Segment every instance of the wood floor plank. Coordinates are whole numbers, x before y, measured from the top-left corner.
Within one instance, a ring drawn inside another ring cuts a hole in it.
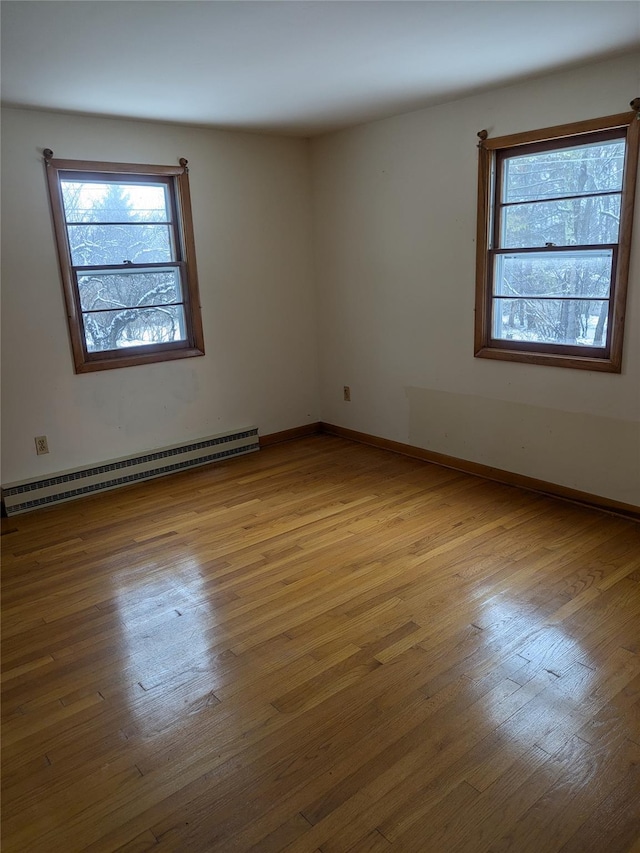
[[[2,717],[3,852],[8,853],[162,853],[284,853],[421,853],[502,851],[560,853],[626,853],[634,847],[640,822],[640,526],[630,521],[332,437],[316,436],[269,447],[255,454],[3,521]]]
[[[517,849],[523,853],[533,853],[540,850],[541,843],[560,850],[578,831],[600,804],[619,784],[627,785],[636,765],[640,762],[640,748],[624,742],[612,750],[608,744],[583,752],[582,760],[572,761],[571,772],[559,776],[518,821],[508,835],[491,848],[496,851]]]

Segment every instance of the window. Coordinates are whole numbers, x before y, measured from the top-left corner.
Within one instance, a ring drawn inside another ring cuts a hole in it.
[[[480,135],[475,355],[481,357],[613,372],[621,372],[624,319],[638,150],[638,120],[635,112],[489,140],[485,130]]]
[[[78,373],[201,355],[204,354],[186,159],[175,167],[55,160],[49,148],[44,152],[75,367]]]

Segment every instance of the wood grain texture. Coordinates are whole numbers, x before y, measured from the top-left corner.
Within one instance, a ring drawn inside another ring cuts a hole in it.
[[[625,163],[625,176],[621,207],[619,244],[620,248],[615,285],[616,289],[612,322],[612,361],[617,367],[617,372],[621,371],[623,354],[623,340],[625,324],[625,308],[628,289],[636,189],[638,169],[638,161],[640,150],[640,114],[636,113],[635,118],[630,121],[627,136]]]
[[[149,851],[300,853],[563,851],[623,853],[637,848],[640,825],[640,530],[637,523],[331,436],[318,435],[271,446],[256,454],[3,521],[3,852]]]
[[[411,445],[387,439],[335,425],[322,422],[319,427],[322,433],[337,436],[450,468],[470,474],[514,486],[590,506],[636,520],[640,520],[640,507],[535,478]]]
[[[636,113],[631,111],[610,116],[560,125],[498,137],[488,137],[481,142],[481,146],[489,150],[516,147],[523,144],[542,141],[598,131],[612,128],[629,126],[636,118]]]

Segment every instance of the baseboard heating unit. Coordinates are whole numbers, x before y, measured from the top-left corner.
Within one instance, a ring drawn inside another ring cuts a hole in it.
[[[183,444],[166,447],[140,454],[50,475],[45,477],[8,484],[2,487],[2,497],[5,510],[8,516],[30,511],[40,507],[74,499],[86,495],[149,479],[259,450],[258,427],[250,427],[242,430],[199,439]]]

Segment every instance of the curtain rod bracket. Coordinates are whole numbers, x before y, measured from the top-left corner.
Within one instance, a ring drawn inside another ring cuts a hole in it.
[[[482,149],[484,141],[488,138],[488,132],[485,128],[477,133],[477,135],[480,141],[478,143],[478,147]]]

